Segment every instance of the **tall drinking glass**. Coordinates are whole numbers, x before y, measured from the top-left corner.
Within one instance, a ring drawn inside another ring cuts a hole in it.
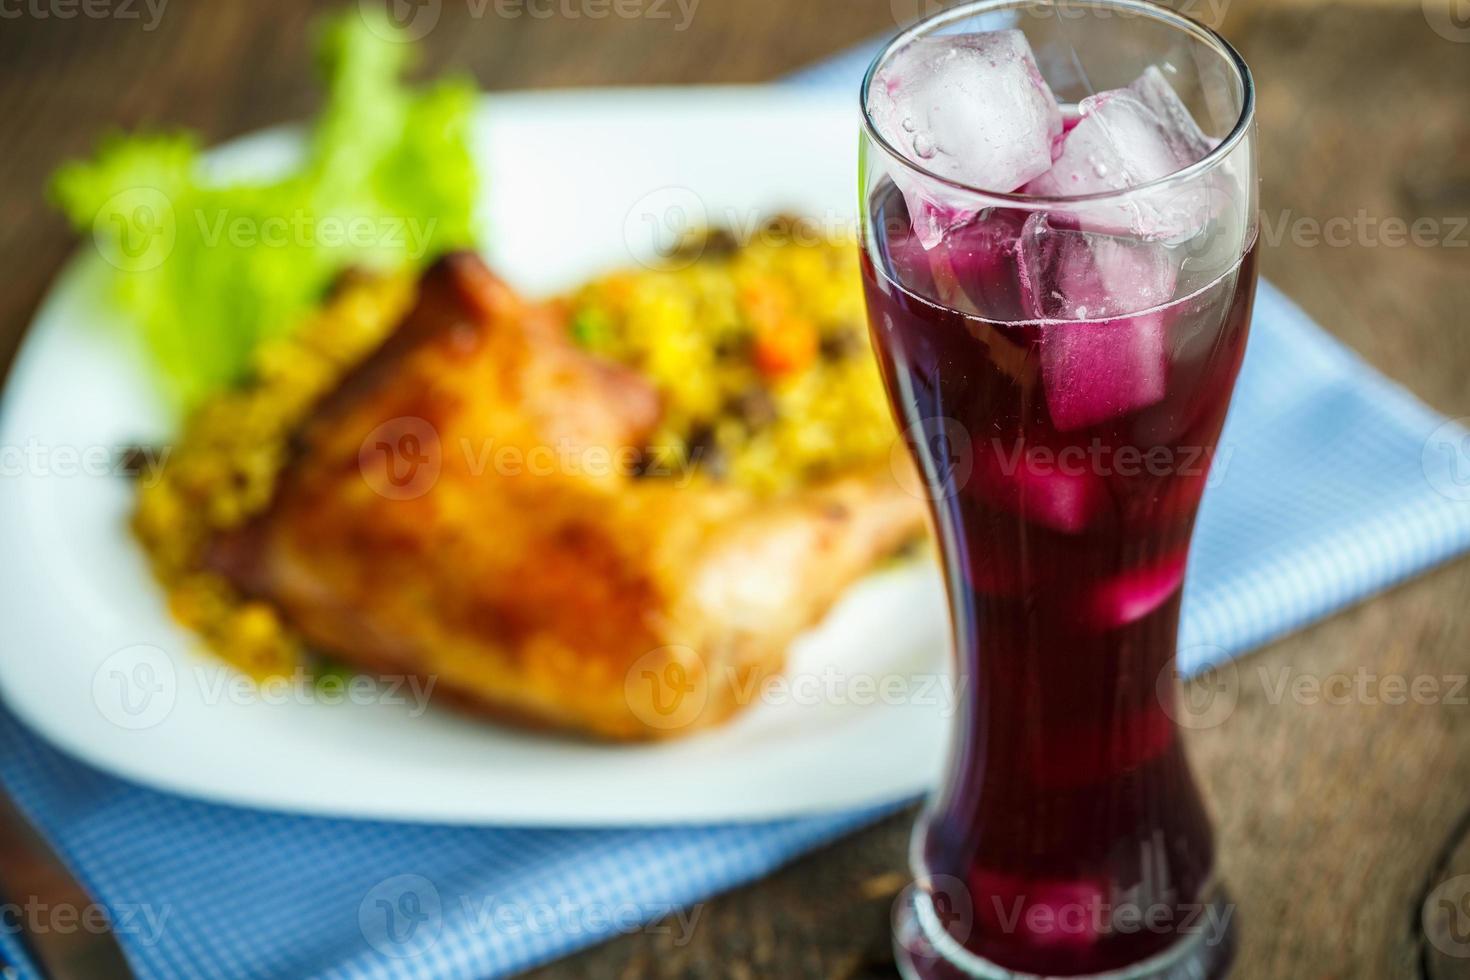
[[[1255,282],[1256,190],[1252,78],[1238,54],[1213,31],[1144,0],[984,0],[944,12],[905,31],[882,51],[864,79],[861,184],[863,267],[871,329],[891,402],[931,501],[946,580],[963,705],[955,724],[946,776],[916,827],[911,858],[916,886],[895,910],[896,951],[907,977],[1078,976],[1204,978],[1224,975],[1233,956],[1232,909],[1217,880],[1211,829],[1180,742],[1173,669],[1182,583],[1193,526],[1245,347]],[[1038,178],[1021,151],[1044,89],[1052,169]],[[1182,145],[1194,151],[1178,168],[1160,168],[1159,155]],[[976,39],[977,32],[1020,31],[1035,61],[1015,34]],[[983,189],[1021,178],[1024,188]],[[1018,116],[1007,98],[1031,105]]]

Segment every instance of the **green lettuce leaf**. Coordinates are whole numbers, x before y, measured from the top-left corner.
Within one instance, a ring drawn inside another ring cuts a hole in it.
[[[205,394],[243,378],[259,341],[288,332],[320,299],[334,278],[349,265],[386,268],[419,267],[446,249],[473,245],[472,224],[478,181],[469,146],[475,87],[463,79],[410,89],[400,79],[414,48],[394,37],[386,17],[370,24],[356,8],[327,22],[321,34],[318,59],[328,96],[297,168],[267,181],[210,181],[196,140],[182,133],[107,137],[93,159],[66,164],[53,176],[51,198],[108,261],[118,304],[141,332],[170,395],[185,409]]]

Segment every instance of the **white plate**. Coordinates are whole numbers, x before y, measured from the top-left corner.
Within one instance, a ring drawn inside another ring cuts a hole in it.
[[[100,291],[102,261],[88,250],[64,272],[43,305],[14,369],[0,420],[0,619],[8,627],[0,655],[0,689],[12,710],[57,745],[98,767],[151,786],[217,801],[294,812],[451,823],[582,825],[771,819],[892,800],[923,791],[939,768],[946,725],[943,603],[936,576],[925,567],[888,572],[865,582],[792,651],[792,693],[759,704],[722,729],[661,746],[599,746],[505,729],[432,710],[420,715],[407,692],[330,704],[303,686],[256,694],[228,686],[233,675],[205,655],[195,638],[173,623],[126,524],[132,489],[103,462],[120,446],[166,441],[171,429],[134,352],[119,339]],[[488,97],[476,142],[487,177],[488,258],[515,285],[540,294],[630,261],[684,221],[748,224],[783,208],[839,223],[852,221],[857,123],[851,99],[739,88],[532,93]],[[258,174],[280,166],[297,151],[293,135],[278,130],[232,144],[212,157],[221,170]]]

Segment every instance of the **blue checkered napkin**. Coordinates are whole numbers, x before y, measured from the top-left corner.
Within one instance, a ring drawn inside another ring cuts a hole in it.
[[[293,817],[193,802],[133,786],[63,757],[0,710],[0,781],[119,924],[119,938],[138,973],[150,977],[480,977],[512,974],[763,875],[804,851],[876,819],[883,809],[756,825],[647,830],[468,829]],[[1199,667],[1302,625],[1470,546],[1470,435],[1438,418],[1343,349],[1268,285],[1263,285],[1236,403],[1224,440],[1224,479],[1206,498],[1185,605],[1184,650],[1188,667]],[[865,50],[801,79],[853,88],[869,55]],[[15,943],[0,930],[0,954],[16,964],[24,960]]]
[[[657,918],[767,873],[792,858],[878,817],[875,809],[775,823],[655,830],[618,828],[589,830],[481,829],[294,817],[201,803],[132,786],[63,756],[0,712],[0,779],[91,892],[113,911],[119,939],[138,973],[147,977],[214,977],[471,978],[509,975]],[[672,933],[687,927],[694,910],[667,926]]]
[[[1206,493],[1191,554],[1180,637],[1181,669],[1191,672],[1253,648],[1470,549],[1470,433],[1456,421],[1446,421],[1328,335],[1269,283],[1260,283],[1247,356],[1216,459],[1215,487]]]

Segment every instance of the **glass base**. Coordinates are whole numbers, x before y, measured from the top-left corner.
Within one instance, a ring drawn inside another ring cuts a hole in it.
[[[895,905],[892,924],[895,955],[899,972],[907,980],[1041,980],[1038,975],[1013,971],[972,954],[942,930],[928,895],[913,887]],[[1235,934],[1232,917],[1223,937],[1202,931],[1186,936],[1164,951],[1130,966],[1102,973],[1085,975],[1092,980],[1222,980],[1227,976],[1235,958]],[[1208,903],[1223,909],[1230,901],[1223,888],[1216,887]]]

